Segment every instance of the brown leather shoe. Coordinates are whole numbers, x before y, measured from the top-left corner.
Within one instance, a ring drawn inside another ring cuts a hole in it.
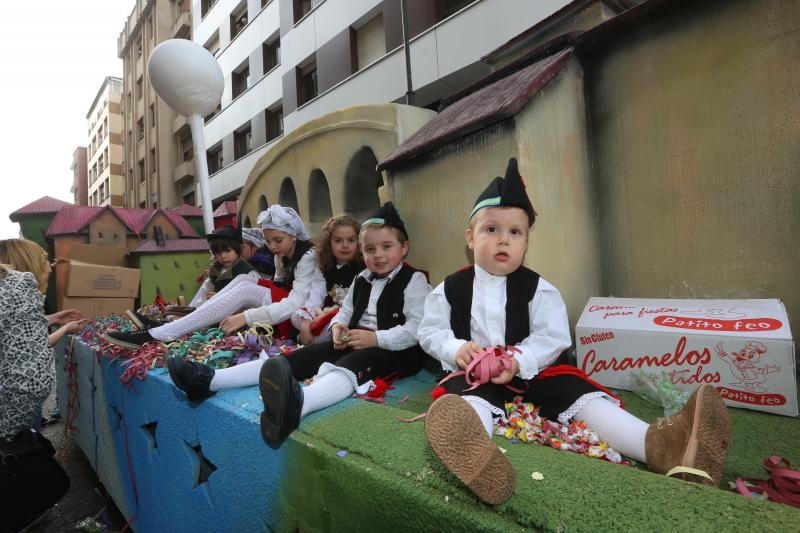
[[[503,503],[511,497],[516,485],[516,475],[513,467],[488,435],[478,415],[468,402],[456,395],[448,394],[437,399],[429,408],[425,421],[425,430],[428,441],[435,454],[440,458],[447,468],[483,501],[493,505]]]
[[[645,449],[648,468],[653,472],[665,474],[677,466],[692,468],[706,472],[712,479],[688,473],[680,473],[674,476],[689,481],[717,486],[721,481],[725,459],[731,438],[730,422],[728,413],[722,399],[713,386],[704,384],[694,391],[681,411],[671,417],[660,420],[648,428],[645,441]]]

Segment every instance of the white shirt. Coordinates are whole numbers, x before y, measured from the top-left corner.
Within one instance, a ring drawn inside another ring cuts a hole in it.
[[[377,302],[385,286],[392,280],[402,267],[402,263],[384,278],[377,278],[371,281],[369,279],[371,272],[365,269],[358,275],[364,278],[372,285],[368,304],[358,323],[358,327],[376,331],[378,347],[389,350],[396,351],[403,350],[411,347],[418,343],[417,330],[422,319],[425,299],[431,290],[424,273],[415,271],[404,291],[403,313],[406,319],[405,323],[386,330],[377,330]],[[355,280],[351,285],[338,313],[331,322],[331,326],[338,323],[348,326],[354,310],[353,293],[356,284]]]
[[[316,258],[316,250],[312,247],[301,257],[295,268],[293,286],[287,297],[280,301],[271,303],[257,308],[248,309],[244,313],[247,324],[251,326],[255,323],[277,324],[290,318],[295,310],[304,305],[313,308],[322,306],[325,291],[319,291],[319,284],[324,290],[325,282],[323,275],[318,266]],[[276,261],[276,271],[275,280],[283,279],[283,268],[282,261]]]
[[[426,298],[424,316],[418,330],[419,341],[423,349],[441,362],[444,369],[452,371],[457,370],[455,359],[457,350],[469,340],[483,347],[499,345],[505,346],[506,298],[507,277],[492,275],[475,264],[470,326],[471,339],[455,339],[450,322],[451,308],[444,294],[444,283],[439,284]],[[572,345],[565,303],[558,290],[544,279],[540,277],[535,294],[528,307],[531,334],[516,346],[522,352],[514,355],[519,364],[519,378],[530,379],[555,361],[562,351]]]

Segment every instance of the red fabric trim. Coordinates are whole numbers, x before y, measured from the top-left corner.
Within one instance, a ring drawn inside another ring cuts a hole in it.
[[[278,302],[287,297],[289,293],[289,291],[274,284],[271,280],[263,279],[259,279],[257,282],[258,285],[269,289],[270,291],[272,302]],[[291,338],[293,331],[293,326],[290,320],[286,320],[276,325],[278,332],[278,338],[281,339]]]
[[[310,331],[314,336],[318,336],[323,330],[339,312],[339,308],[337,307],[313,319],[310,325]]]
[[[536,376],[533,378],[537,380],[562,375],[572,375],[578,377],[591,384],[618,401],[620,402],[620,407],[624,408],[624,402],[616,395],[603,386],[591,379],[582,369],[569,365],[555,365],[547,368]]]

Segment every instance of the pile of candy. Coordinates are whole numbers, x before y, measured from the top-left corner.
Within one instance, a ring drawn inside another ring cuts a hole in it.
[[[84,343],[96,349],[99,355],[113,359],[125,359],[122,363],[124,368],[121,381],[128,386],[133,378],[144,380],[150,369],[164,367],[167,356],[189,357],[216,369],[229,367],[263,357],[289,353],[298,347],[290,340],[274,339],[272,326],[258,324],[243,333],[225,337],[222,328],[204,328],[170,343],[150,343],[133,352],[112,344],[101,337],[108,328],[123,331],[130,331],[135,329],[129,319],[117,316],[112,316],[97,319],[88,324],[80,334]]]
[[[563,425],[539,416],[538,409],[529,403],[523,403],[521,397],[516,397],[513,402],[506,404],[507,421],[500,420],[495,430],[495,434],[503,436],[514,442],[536,443],[549,446],[556,449],[574,452],[579,454],[602,459],[618,464],[629,465],[629,461],[623,459],[621,455],[599,439],[597,433],[587,427],[584,421],[574,421],[568,425]]]

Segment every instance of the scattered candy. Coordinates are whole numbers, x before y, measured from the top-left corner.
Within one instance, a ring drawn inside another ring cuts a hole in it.
[[[523,403],[521,397],[516,397],[512,402],[506,404],[507,415],[506,420],[499,420],[494,434],[505,436],[512,443],[523,442],[547,445],[553,448],[572,452],[609,461],[614,463],[629,465],[629,461],[623,460],[618,452],[609,447],[607,443],[601,441],[596,433],[587,427],[584,421],[574,421],[566,426],[539,416],[539,410],[529,403]]]
[[[623,388],[630,390],[647,401],[663,407],[665,416],[670,416],[678,412],[686,403],[690,395],[689,391],[681,391],[677,389],[665,371],[659,374],[640,371],[629,374],[623,378]]]
[[[348,454],[348,452],[344,450],[340,450],[337,454],[338,457],[343,458],[347,456]]]
[[[543,480],[544,478],[543,474],[539,472],[533,472],[532,475],[532,479],[537,480]]]

